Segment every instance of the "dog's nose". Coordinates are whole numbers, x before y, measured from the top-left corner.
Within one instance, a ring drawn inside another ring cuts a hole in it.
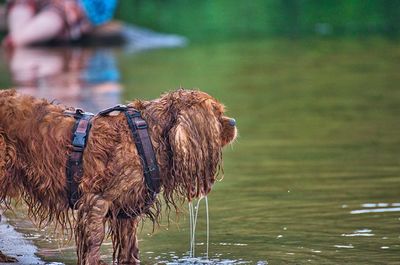
[[[229,125],[232,126],[236,126],[236,120],[234,118],[230,118],[229,121]]]

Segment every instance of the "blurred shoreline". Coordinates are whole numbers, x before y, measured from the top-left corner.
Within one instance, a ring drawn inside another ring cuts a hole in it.
[[[16,265],[21,264],[31,264],[29,265],[38,264],[45,264],[36,254],[38,249],[32,242],[28,240],[20,233],[14,229],[14,227],[9,224],[5,216],[1,214],[0,229],[0,250],[5,254],[17,258],[19,262],[13,263],[0,263],[3,264],[11,264]]]

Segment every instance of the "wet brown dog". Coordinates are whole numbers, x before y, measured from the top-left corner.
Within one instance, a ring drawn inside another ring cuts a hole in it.
[[[66,170],[67,157],[71,150],[71,140],[74,118],[64,115],[65,107],[18,94],[13,90],[0,91],[0,203],[9,208],[11,198],[22,198],[29,206],[29,214],[42,223],[54,221],[63,227],[67,227],[72,213],[68,205]],[[109,225],[114,249],[114,259],[119,264],[138,264],[139,258],[136,231],[138,223],[144,216],[128,219],[120,219],[116,217],[120,211],[131,212],[144,206],[147,192],[140,159],[123,113],[111,116],[95,116],[83,159],[84,175],[79,185],[82,196],[77,204],[78,208],[74,224],[75,238],[77,246],[78,264],[104,264],[100,259],[100,247],[105,236],[105,223]],[[234,120],[224,116],[224,106],[204,92],[180,89],[163,95],[158,99],[150,101],[134,101],[129,104],[139,110],[149,126],[149,133],[155,151],[160,172],[163,197],[169,207],[177,207],[179,201],[192,199],[209,193],[217,175],[221,161],[221,149],[236,138],[236,130]],[[147,214],[156,221],[160,212],[160,203],[156,202]]]

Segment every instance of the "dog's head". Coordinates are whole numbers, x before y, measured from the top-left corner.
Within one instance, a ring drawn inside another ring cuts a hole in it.
[[[168,168],[168,174],[162,174],[162,182],[164,189],[164,196],[167,202],[174,202],[173,196],[177,195],[190,201],[194,198],[200,197],[206,195],[210,192],[212,186],[215,181],[221,166],[222,158],[221,154],[223,147],[234,141],[237,134],[236,123],[234,119],[228,117],[224,115],[225,110],[224,106],[211,96],[201,91],[187,90],[180,89],[176,91],[166,94],[156,101],[159,110],[162,109],[162,115],[159,115],[163,120],[158,123],[164,128],[161,136],[167,144],[165,150],[168,155],[160,162],[165,164],[164,168]]]

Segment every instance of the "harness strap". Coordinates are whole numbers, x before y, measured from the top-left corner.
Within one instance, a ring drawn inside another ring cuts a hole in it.
[[[83,165],[82,161],[84,149],[86,145],[88,139],[89,133],[91,126],[91,120],[94,115],[90,113],[83,112],[82,110],[78,109],[74,114],[76,121],[73,129],[72,144],[72,151],[68,157],[66,173],[67,173],[68,194],[69,204],[72,209],[74,209],[75,205],[78,200],[80,196],[78,186],[78,182],[83,176]]]
[[[149,196],[146,199],[144,207],[136,210],[134,214],[130,214],[122,211],[118,214],[118,218],[131,218],[139,215],[149,209],[154,202],[158,193],[160,192],[160,176],[156,158],[148,131],[148,127],[146,121],[141,116],[140,112],[132,107],[130,107],[123,105],[118,105],[100,112],[99,115],[106,115],[114,111],[123,111],[125,115],[128,124],[139,155],[141,159],[144,177]]]
[[[128,108],[124,113],[125,113],[134,140],[139,154],[142,158],[142,162],[145,180],[147,185],[148,190],[153,194],[156,195],[160,192],[160,180],[159,171],[155,155],[151,141],[148,131],[148,127],[146,122],[141,116],[140,112],[132,108]]]

